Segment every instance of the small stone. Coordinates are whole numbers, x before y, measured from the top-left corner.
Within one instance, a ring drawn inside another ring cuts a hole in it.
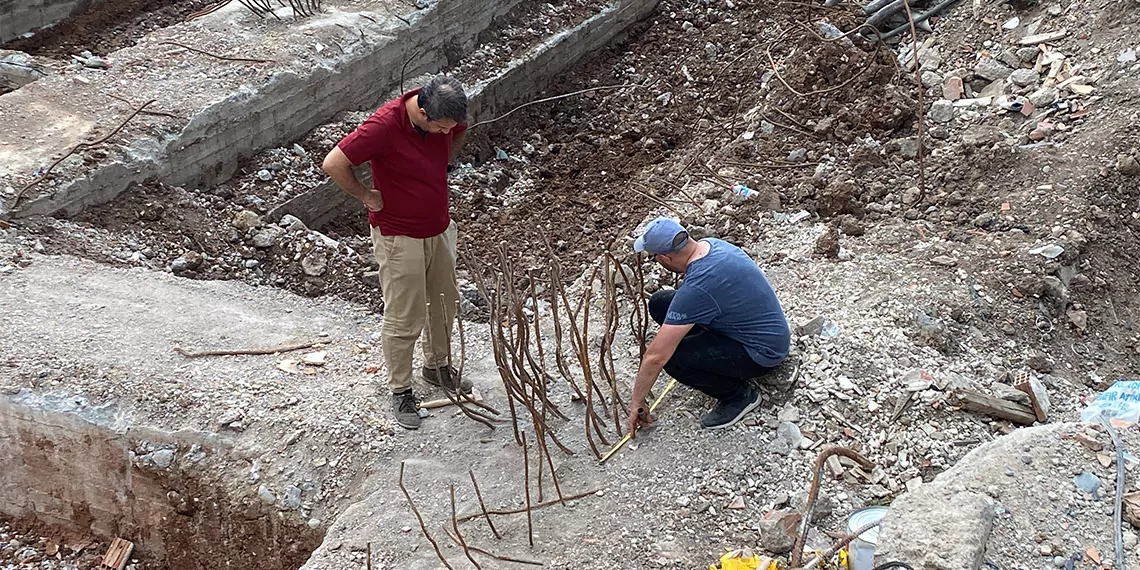
[[[262,224],[260,218],[255,212],[248,210],[243,210],[234,216],[232,223],[233,227],[241,232],[245,232],[253,228],[258,227]]]
[[[764,549],[774,554],[784,554],[790,551],[794,545],[795,535],[802,519],[801,515],[787,511],[774,511],[758,521],[760,546]]]
[[[285,214],[280,221],[280,226],[291,232],[296,231],[307,231],[308,229],[302,220],[290,214]]]
[[[1006,384],[999,383],[995,382],[991,387],[994,396],[1002,400],[1008,401],[1025,405],[1030,405],[1029,395]]]
[[[1028,454],[1022,454],[1021,456],[1021,460],[1024,464],[1029,465],[1033,463],[1033,459],[1032,455]]]
[[[254,247],[261,249],[266,249],[271,248],[277,244],[279,232],[272,230],[265,230],[256,234],[252,240]]]
[[[277,499],[275,495],[266,487],[263,485],[258,488],[258,494],[259,498],[263,503],[271,505],[275,503]]]
[[[963,82],[961,77],[947,77],[943,86],[943,97],[950,101],[954,101],[960,99],[964,91]]]
[[[1040,52],[1038,48],[1034,47],[1022,47],[1017,50],[1016,54],[1019,60],[1024,63],[1031,63],[1035,62]]]
[[[792,151],[788,154],[787,159],[788,162],[797,163],[802,163],[806,161],[806,149],[800,148]]]
[[[172,261],[170,267],[172,272],[177,274],[187,271],[193,271],[198,269],[201,265],[203,261],[203,257],[198,252],[188,252]]]
[[[323,275],[327,271],[328,265],[328,260],[327,255],[323,249],[314,249],[301,259],[301,263],[302,269],[305,275],[316,277]]]
[[[260,261],[254,259],[250,259],[243,262],[243,266],[247,269],[255,269],[260,265]]]
[[[268,181],[272,180],[273,176],[272,172],[267,169],[261,169],[257,174],[258,179],[264,181]]]
[[[155,465],[160,469],[167,469],[172,465],[175,457],[174,450],[164,449],[155,452],[151,454],[151,458]]]
[[[1039,79],[1039,73],[1031,69],[1026,69],[1018,69],[1012,72],[1009,77],[1012,82],[1016,85],[1023,87],[1035,84]]]
[[[797,326],[795,331],[798,336],[817,336],[822,332],[826,319],[822,316],[817,316],[811,320]],[[787,420],[781,419],[781,421],[798,421],[796,420]]]
[[[897,139],[897,142],[899,150],[899,154],[904,158],[912,159],[917,157],[918,151],[918,139],[915,137],[907,137],[909,138]]]
[[[776,437],[787,442],[791,449],[797,449],[803,441],[803,436],[800,430],[796,424],[789,421],[783,421],[778,426],[776,432]]]
[[[1028,97],[1029,101],[1036,107],[1045,107],[1053,104],[1058,99],[1058,91],[1052,87],[1043,87],[1031,93]]]
[[[302,490],[298,487],[294,485],[290,485],[286,490],[286,496],[283,503],[285,507],[291,510],[296,510],[300,508],[301,504],[301,500]]]
[[[321,524],[321,520],[314,518],[308,519],[307,526],[311,529],[316,530],[320,528]]]
[[[982,57],[978,63],[974,66],[974,75],[990,81],[997,81],[1004,80],[1009,77],[1013,70],[1009,67],[991,57]]]
[[[1140,176],[1140,161],[1138,161],[1136,157],[1129,155],[1119,155],[1117,158],[1116,168],[1118,172],[1126,176]]]
[[[931,120],[937,123],[947,123],[951,121],[955,118],[957,111],[950,100],[938,100],[933,103],[928,114]]]
[[[958,260],[954,258],[947,256],[937,256],[931,259],[931,263],[941,266],[948,267],[953,267],[958,264]]]

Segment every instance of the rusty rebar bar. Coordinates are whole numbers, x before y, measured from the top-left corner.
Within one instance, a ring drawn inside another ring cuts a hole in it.
[[[456,516],[455,497],[455,485],[449,485],[450,505],[450,509],[452,525],[456,537],[468,560],[475,566],[476,570],[482,570],[477,561],[472,557],[471,552],[464,538],[459,529]]]
[[[399,487],[405,496],[419,524],[424,535],[432,545],[438,558],[448,570],[454,570],[443,555],[438,543],[429,533],[422,517],[403,481],[405,462],[401,461],[400,466],[398,482]]]
[[[528,537],[530,546],[533,548],[534,544],[532,518],[532,511],[530,495],[529,462],[529,457],[527,445],[527,440],[525,432],[522,435],[522,449],[524,457],[524,491],[526,506]]]
[[[509,562],[537,566],[544,566],[543,562],[531,560],[514,558],[495,554],[487,550],[469,544],[468,547],[470,551],[478,553],[503,562]],[[444,530],[448,537],[457,545],[459,545],[459,541],[451,531],[444,525]]]
[[[483,516],[496,539],[502,540],[502,536],[495,527],[490,517],[479,486],[472,470],[469,469],[469,475],[473,485]]]
[[[493,423],[497,419],[488,417],[477,411],[467,408],[460,399],[445,386],[443,391],[448,400],[460,410],[465,416],[484,425],[493,430],[496,428]],[[432,303],[428,302],[426,305],[427,317],[427,342],[429,346],[433,344],[432,325],[431,313]],[[450,375],[450,348],[448,348],[448,372]],[[462,392],[461,388],[456,392]],[[446,316],[443,321],[446,322]]]
[[[856,451],[845,447],[835,446],[824,450],[818,455],[814,465],[812,482],[809,491],[803,520],[801,524],[801,528],[794,542],[789,562],[790,568],[800,568],[803,555],[803,548],[815,503],[819,494],[822,478],[822,472],[828,458],[834,455],[840,455],[853,460],[865,469],[873,469],[874,464]]]
[[[520,514],[526,512],[526,508],[516,508],[514,509],[504,509],[487,511],[489,515],[502,516]],[[579,493],[565,497],[565,501],[571,501],[581,499],[596,494],[599,490],[595,490]],[[560,504],[560,500],[551,500],[545,502],[532,505],[532,510],[547,507],[553,505]],[[482,516],[480,512],[459,517],[459,522],[466,522]]]

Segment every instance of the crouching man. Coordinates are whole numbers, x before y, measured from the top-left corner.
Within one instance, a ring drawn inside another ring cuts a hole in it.
[[[758,265],[740,248],[718,239],[693,240],[679,223],[667,218],[658,218],[650,223],[643,235],[634,242],[634,250],[652,255],[665,269],[685,275],[683,283],[677,290],[658,291],[648,300],[648,312],[661,327],[645,352],[633,387],[628,425],[631,432],[651,422],[646,397],[663,369],[680,383],[703,392],[716,400],[716,405],[700,419],[706,429],[726,428],[735,424],[760,404],[760,393],[751,380],[769,374],[787,357],[790,345],[790,330],[784,313],[772,287]]]

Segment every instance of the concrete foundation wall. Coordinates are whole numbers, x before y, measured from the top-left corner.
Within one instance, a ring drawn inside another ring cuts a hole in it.
[[[55,24],[67,18],[78,9],[88,4],[85,0],[0,0],[0,43],[8,42],[27,32]]]
[[[425,11],[417,12],[411,26],[403,26],[394,37],[381,35],[352,47],[347,53],[311,68],[310,72],[281,71],[273,74],[263,85],[244,85],[232,94],[196,112],[180,132],[163,137],[135,139],[120,160],[108,162],[60,185],[54,194],[25,202],[12,214],[16,217],[51,214],[62,210],[71,215],[91,205],[107,203],[133,183],[153,178],[175,185],[212,185],[230,178],[242,160],[265,148],[295,140],[341,111],[375,107],[380,97],[398,83],[404,62],[412,53],[421,53],[407,70],[408,77],[439,70],[447,61],[444,49],[470,50],[478,36],[495,19],[509,12],[520,0],[441,0]],[[47,155],[41,162],[50,163]]]
[[[536,98],[555,81],[559,74],[576,64],[589,54],[623,37],[632,25],[649,16],[657,6],[659,0],[620,0],[588,20],[551,38],[519,59],[512,61],[502,72],[491,78],[469,88],[469,113],[472,123],[492,119],[520,104]],[[294,198],[269,213],[269,218],[275,221],[285,214],[292,214],[306,223],[309,227],[317,229],[341,215],[360,210],[360,204],[329,181]],[[357,171],[364,184],[370,184],[371,174],[365,164]]]

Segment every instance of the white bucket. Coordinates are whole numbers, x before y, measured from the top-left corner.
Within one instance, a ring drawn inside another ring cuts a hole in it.
[[[875,527],[864,532],[852,541],[848,550],[849,570],[874,570],[874,555],[878,540],[879,527]],[[888,507],[869,507],[855,512],[848,519],[847,529],[850,534],[871,523],[881,521],[888,511]]]

